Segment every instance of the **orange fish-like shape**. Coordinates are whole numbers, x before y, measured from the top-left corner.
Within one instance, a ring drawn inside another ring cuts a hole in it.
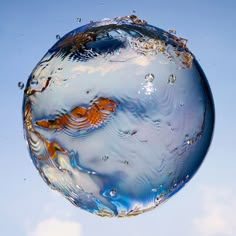
[[[35,125],[45,128],[53,130],[54,129],[64,129],[64,128],[76,130],[76,131],[81,130],[88,129],[92,127],[96,127],[102,124],[116,109],[118,105],[113,100],[106,98],[98,98],[92,105],[92,106],[87,109],[85,107],[79,106],[71,110],[71,112],[65,114],[53,120],[46,120],[48,119],[37,121]]]
[[[51,142],[45,139],[45,141],[44,139],[47,149],[49,155],[52,159],[53,161],[57,156],[59,151],[60,152],[68,155],[68,152],[64,149],[56,142]],[[45,159],[45,158],[41,156],[39,159],[43,159],[41,160]]]

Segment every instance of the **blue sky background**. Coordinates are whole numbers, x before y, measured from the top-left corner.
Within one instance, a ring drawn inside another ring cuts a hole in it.
[[[110,235],[115,236],[125,235],[140,236],[147,235],[170,236],[174,235],[203,236],[234,236],[236,231],[236,170],[236,153],[235,149],[236,117],[236,48],[235,44],[236,34],[235,26],[236,22],[236,1],[224,0],[197,0],[162,1],[156,0],[122,0],[118,1],[104,0],[62,0],[39,0],[0,0],[0,65],[1,71],[0,114],[0,146],[1,150],[0,165],[0,235],[9,236],[87,236],[91,235],[102,236]],[[23,91],[17,87],[18,80],[26,83],[28,76],[34,67],[50,47],[55,43],[57,34],[62,36],[73,29],[92,20],[130,15],[133,9],[140,18],[147,20],[151,24],[166,30],[177,29],[177,36],[189,39],[188,46],[195,55],[205,72],[211,87],[215,103],[216,115],[215,132],[211,147],[203,164],[198,172],[185,188],[165,204],[150,212],[133,218],[117,219],[101,218],[76,208],[57,193],[53,191],[44,183],[31,162],[23,137],[22,122],[22,107]],[[76,22],[77,17],[83,18],[81,23]]]

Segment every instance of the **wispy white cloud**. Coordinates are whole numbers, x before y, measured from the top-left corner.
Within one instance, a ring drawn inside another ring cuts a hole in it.
[[[61,220],[54,218],[50,218],[39,223],[36,227],[33,232],[29,233],[28,236],[66,236],[64,235],[73,236],[81,236],[81,226],[79,223],[75,222]]]
[[[223,187],[218,187],[216,188],[203,188],[202,191],[203,211],[201,215],[193,220],[194,227],[197,234],[195,235],[208,236],[234,236],[236,231],[236,205],[235,196],[236,192],[235,189]]]

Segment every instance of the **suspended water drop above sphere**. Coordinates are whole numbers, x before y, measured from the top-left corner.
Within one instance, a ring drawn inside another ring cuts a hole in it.
[[[135,15],[88,23],[70,32],[58,40],[40,61],[30,75],[25,89],[23,107],[24,131],[32,161],[45,182],[53,189],[58,191],[75,205],[89,212],[102,216],[130,216],[140,214],[156,207],[168,199],[184,186],[194,175],[203,161],[211,141],[214,123],[214,110],[211,92],[203,71],[194,56],[187,47],[185,40],[151,25]]]

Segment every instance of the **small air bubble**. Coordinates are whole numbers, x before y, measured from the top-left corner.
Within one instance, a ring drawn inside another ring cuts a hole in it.
[[[170,84],[174,84],[176,80],[176,76],[174,74],[170,74],[168,80],[169,85]]]
[[[155,192],[157,192],[157,190],[158,189],[154,188],[150,191]]]
[[[56,40],[57,38],[58,40],[62,38],[61,37],[58,33],[56,36]]]
[[[145,80],[148,82],[152,82],[153,81],[155,77],[154,74],[150,73],[149,73],[145,76]]]
[[[117,193],[116,189],[112,189],[110,192],[110,196],[113,197],[115,197]]]
[[[22,82],[18,82],[18,87],[22,90],[24,87],[24,83]]]

